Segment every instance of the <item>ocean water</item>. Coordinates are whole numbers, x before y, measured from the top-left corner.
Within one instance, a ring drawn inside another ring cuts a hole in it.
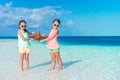
[[[46,47],[45,43],[39,43],[38,41],[32,42],[31,40],[31,44],[30,63],[30,67],[29,74],[24,73],[22,76],[20,72],[19,71],[19,56],[17,42],[17,37],[0,37],[0,79],[3,80],[23,80],[23,78],[30,80],[120,80],[120,38],[119,36],[113,37],[114,36],[108,37],[76,37],[78,36],[74,37],[70,36],[71,37],[59,37],[58,39],[61,46],[60,51],[61,57],[63,61],[63,65],[64,69],[61,71],[59,71],[58,67],[59,67],[57,63],[56,65],[56,69],[53,71],[50,70],[51,62],[50,56],[47,48]]]
[[[58,38],[60,39],[59,40],[66,43],[75,44],[77,44],[80,45],[78,44],[82,45],[80,44],[86,45],[84,44],[91,45],[120,45],[120,36],[66,36],[68,37],[64,36],[66,37],[63,36]]]
[[[64,44],[68,44],[75,45],[73,44],[78,45],[82,45],[80,44],[87,45],[120,45],[120,36],[59,36],[58,41],[63,43]],[[13,37],[5,36],[4,36],[2,37],[0,37],[0,40],[12,40],[10,39],[14,40],[18,38],[14,36]]]

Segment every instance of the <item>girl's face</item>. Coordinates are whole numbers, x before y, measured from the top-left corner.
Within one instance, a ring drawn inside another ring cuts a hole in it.
[[[26,24],[23,22],[21,22],[19,26],[21,30],[24,30],[26,28]]]
[[[58,29],[59,25],[59,22],[57,21],[56,20],[53,24],[53,28],[56,29]]]

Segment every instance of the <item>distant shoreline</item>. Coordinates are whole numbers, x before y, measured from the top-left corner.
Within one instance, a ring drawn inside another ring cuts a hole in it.
[[[67,44],[72,44],[79,45],[83,44],[84,45],[113,45],[111,46],[115,45],[119,45],[120,47],[120,36],[59,36],[58,40],[59,42],[63,42]],[[17,36],[0,36],[0,41],[6,40],[4,41],[9,40],[17,40],[18,39]]]
[[[71,37],[75,38],[79,37],[80,38],[99,38],[97,39],[102,38],[107,38],[105,39],[110,38],[120,38],[120,36],[58,36],[61,38],[71,38]],[[0,36],[0,39],[18,39],[18,37],[16,36]]]

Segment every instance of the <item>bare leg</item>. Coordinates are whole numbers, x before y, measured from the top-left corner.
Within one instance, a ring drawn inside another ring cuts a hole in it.
[[[23,71],[23,67],[24,57],[25,54],[21,53],[20,54],[20,70]]]
[[[58,52],[56,53],[55,54],[58,61],[60,71],[61,69],[62,71],[62,60],[60,56],[60,53]]]
[[[29,70],[29,53],[26,53],[25,60],[26,58],[26,69]]]
[[[56,58],[54,53],[49,53],[51,54],[52,64],[52,70],[55,69]]]

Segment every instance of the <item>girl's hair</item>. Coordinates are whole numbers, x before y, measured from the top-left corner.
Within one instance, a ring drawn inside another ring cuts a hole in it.
[[[53,24],[56,20],[60,25],[60,20],[59,19],[54,19],[53,22]]]
[[[26,21],[24,20],[20,20],[19,22],[19,26],[23,21],[26,25]]]
[[[26,25],[26,21],[24,20],[20,20],[18,25],[20,26],[20,25],[23,21]],[[28,30],[26,29],[23,30],[26,32],[28,32]],[[20,30],[20,27],[19,28]]]

